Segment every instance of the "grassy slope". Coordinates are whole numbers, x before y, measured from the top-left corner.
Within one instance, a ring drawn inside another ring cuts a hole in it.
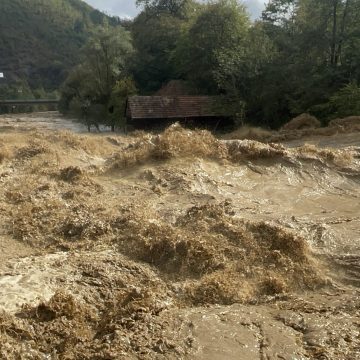
[[[4,72],[9,79],[24,78],[34,87],[42,85],[48,88],[56,88],[63,80],[67,70],[78,61],[79,48],[84,44],[92,27],[104,22],[107,17],[103,14],[89,6],[80,0],[0,0],[0,72]],[[115,22],[115,19],[110,19],[109,22]]]

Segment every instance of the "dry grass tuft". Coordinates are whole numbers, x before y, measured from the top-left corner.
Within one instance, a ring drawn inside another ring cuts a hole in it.
[[[348,117],[340,119],[335,119],[331,121],[330,120],[329,126],[332,127],[340,127],[349,131],[360,131],[360,116],[352,116]]]
[[[347,166],[351,164],[354,158],[352,152],[346,149],[341,149],[337,150],[333,149],[320,149],[313,145],[306,144],[303,146],[296,149],[295,148],[296,154],[300,159],[314,159],[323,161],[327,163],[331,163],[337,166],[343,167]]]
[[[75,182],[81,180],[83,176],[83,171],[78,167],[71,166],[60,170],[60,173],[59,178],[64,181],[69,182]]]
[[[252,140],[264,142],[270,141],[274,133],[273,131],[270,131],[259,127],[243,126],[221,137],[222,139],[227,140]]]
[[[120,232],[117,239],[120,249],[130,256],[149,263],[174,280],[184,281],[186,301],[196,304],[217,303],[226,304],[249,300],[262,295],[268,294],[270,285],[266,288],[263,283],[266,276],[264,269],[272,269],[273,288],[280,291],[313,288],[322,284],[322,280],[311,257],[306,240],[284,229],[265,223],[252,223],[233,218],[231,208],[227,202],[223,204],[192,207],[185,215],[178,218],[174,226],[147,220],[145,215],[129,214],[116,222]]]
[[[30,141],[29,145],[23,147],[18,150],[16,155],[17,159],[30,159],[38,155],[50,152],[50,148],[49,147],[46,143],[35,140],[34,141]]]
[[[291,120],[280,129],[283,130],[295,130],[314,129],[319,128],[321,125],[320,121],[315,117],[309,114],[305,113],[298,116]]]
[[[22,317],[24,318],[28,317],[40,322],[47,322],[64,317],[68,320],[72,320],[82,318],[87,312],[85,307],[77,301],[75,299],[72,295],[65,293],[61,291],[57,291],[54,295],[48,302],[42,302],[34,308],[27,306],[24,307],[21,313]]]
[[[174,124],[165,130],[163,134],[155,138],[155,147],[152,157],[160,159],[166,159],[180,156],[184,157],[191,156],[197,156],[207,158],[221,158],[226,156],[225,150],[220,142],[208,131],[202,130],[194,131],[190,131],[181,127],[179,124]]]
[[[0,148],[0,164],[1,164],[6,160],[11,158],[12,156],[11,152],[4,146],[3,146],[1,147]]]
[[[73,359],[122,359],[137,358],[139,353],[148,355],[149,360],[160,354],[173,353],[174,348],[171,343],[174,335],[168,340],[164,335],[163,330],[166,325],[161,318],[161,312],[169,307],[169,289],[156,275],[145,267],[131,262],[113,254],[93,254],[70,259],[76,275],[72,284],[72,290],[77,293],[76,297],[64,292],[58,292],[49,300],[34,307],[26,306],[16,315],[0,314],[0,357],[6,359],[25,359],[29,358],[40,359],[46,358],[50,353],[54,358]],[[66,283],[68,279],[61,278]]]
[[[226,157],[226,148],[209,132],[204,130],[192,131],[183,128],[178,124],[174,124],[168,128],[160,135],[156,135],[147,134],[142,132],[136,136],[137,141],[111,158],[108,165],[112,169],[120,169],[139,164],[152,160],[165,160],[178,157],[199,157],[221,159]]]

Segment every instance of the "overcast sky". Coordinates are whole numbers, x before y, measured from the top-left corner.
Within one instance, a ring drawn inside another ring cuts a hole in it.
[[[116,15],[120,17],[132,17],[136,15],[138,11],[135,5],[135,0],[83,0],[91,5],[107,13],[112,15]],[[244,0],[244,2],[248,7],[251,13],[253,18],[257,18],[261,14],[262,8],[263,10],[265,0]]]

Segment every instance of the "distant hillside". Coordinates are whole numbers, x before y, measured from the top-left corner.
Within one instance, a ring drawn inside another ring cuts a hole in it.
[[[58,87],[64,79],[68,70],[78,61],[79,50],[85,42],[92,28],[107,21],[115,26],[119,20],[115,18],[110,18],[80,0],[0,0],[0,72],[4,73],[8,83],[22,78],[27,81],[32,88],[44,87],[48,89],[53,89]]]

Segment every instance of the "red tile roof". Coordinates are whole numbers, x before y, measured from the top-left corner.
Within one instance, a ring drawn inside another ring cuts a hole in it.
[[[133,96],[128,99],[127,109],[126,113],[129,118],[134,119],[166,119],[185,118],[208,117],[221,117],[226,116],[219,105],[217,105],[217,97],[203,96]]]

